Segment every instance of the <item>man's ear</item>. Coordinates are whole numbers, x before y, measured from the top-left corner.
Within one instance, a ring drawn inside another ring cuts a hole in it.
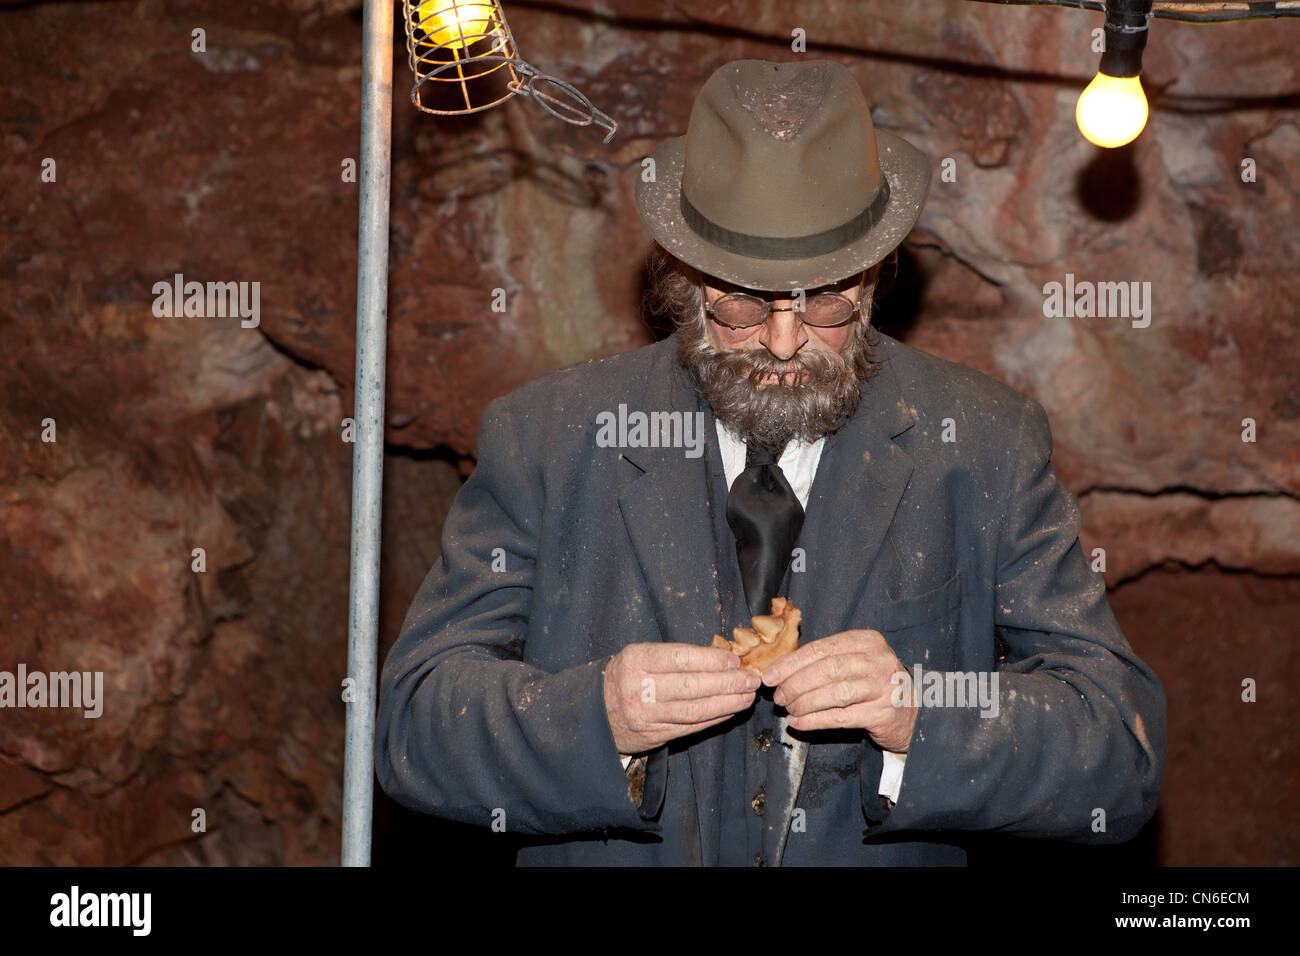
[[[887,294],[891,289],[898,274],[899,256],[898,250],[896,247],[883,259],[873,267],[875,273],[872,277],[872,282],[878,297]]]

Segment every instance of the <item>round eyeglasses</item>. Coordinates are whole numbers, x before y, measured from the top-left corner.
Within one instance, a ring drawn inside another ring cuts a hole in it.
[[[721,324],[733,328],[747,328],[763,324],[773,311],[788,311],[798,313],[805,324],[820,327],[834,327],[850,321],[857,313],[862,303],[862,294],[856,302],[842,292],[834,291],[820,292],[804,299],[802,309],[798,307],[799,298],[790,293],[784,293],[795,303],[795,307],[788,309],[772,309],[772,301],[751,293],[741,292],[730,292],[709,303],[706,285],[701,278],[701,288],[706,313]],[[860,293],[865,280],[864,274],[864,281],[859,284]]]

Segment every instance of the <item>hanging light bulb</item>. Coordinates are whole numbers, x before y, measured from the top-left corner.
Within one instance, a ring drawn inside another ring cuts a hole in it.
[[[1083,136],[1097,146],[1112,148],[1124,145],[1135,139],[1142,132],[1148,117],[1148,105],[1139,77],[1113,77],[1099,72],[1084,90],[1077,103],[1076,122]]]
[[[459,51],[477,41],[493,34],[495,27],[492,4],[467,0],[423,0],[419,5],[415,14],[416,24],[425,34],[424,43],[433,46],[439,46]]]
[[[1148,117],[1148,104],[1140,82],[1142,54],[1146,44],[1148,24],[1151,16],[1152,0],[1106,0],[1105,47],[1097,74],[1080,96],[1076,108],[1076,122],[1083,136],[1097,146],[1112,148],[1128,144],[1142,132]]]

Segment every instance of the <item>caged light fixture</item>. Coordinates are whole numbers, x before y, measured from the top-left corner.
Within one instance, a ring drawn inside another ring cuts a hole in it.
[[[499,0],[403,0],[403,14],[409,65],[416,79],[410,95],[414,104],[424,112],[441,115],[467,114],[488,109],[516,95],[531,96],[539,106],[558,118],[575,125],[597,125],[609,131],[603,141],[608,144],[618,125],[606,114],[595,108],[586,96],[569,83],[543,73],[520,58]]]

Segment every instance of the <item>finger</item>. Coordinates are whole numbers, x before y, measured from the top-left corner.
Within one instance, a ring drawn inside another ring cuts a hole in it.
[[[711,671],[739,670],[740,659],[733,651],[682,643],[665,643],[656,645],[645,645],[637,662],[643,671],[656,674]]]
[[[775,662],[763,672],[763,682],[774,687],[791,674],[823,658],[848,653],[872,653],[888,646],[880,632],[872,630],[851,630],[826,637],[805,644]]]
[[[645,678],[651,685],[650,702],[663,702],[689,700],[725,695],[752,694],[762,685],[759,676],[749,669],[719,672],[693,672],[669,674],[652,674]]]
[[[802,731],[844,729],[850,728],[869,729],[876,726],[882,722],[880,716],[871,704],[860,703],[848,707],[832,708],[818,711],[800,716],[787,716],[787,723],[791,728]]]
[[[876,665],[872,658],[861,653],[846,653],[820,658],[800,669],[788,672],[776,688],[773,699],[776,704],[786,706],[799,696],[824,686],[866,677],[872,674]]]
[[[685,737],[722,723],[732,718],[734,714],[727,714],[705,721],[694,724],[670,724],[654,725],[650,732],[659,737],[665,742]]]
[[[757,694],[750,692],[662,703],[655,706],[651,713],[651,719],[657,723],[676,724],[691,724],[705,722],[733,715],[750,707],[754,702]]]
[[[845,680],[823,685],[808,691],[791,700],[785,705],[788,715],[803,716],[822,711],[847,708],[862,703],[873,703],[879,699],[881,688],[880,682],[872,677],[863,679]]]

